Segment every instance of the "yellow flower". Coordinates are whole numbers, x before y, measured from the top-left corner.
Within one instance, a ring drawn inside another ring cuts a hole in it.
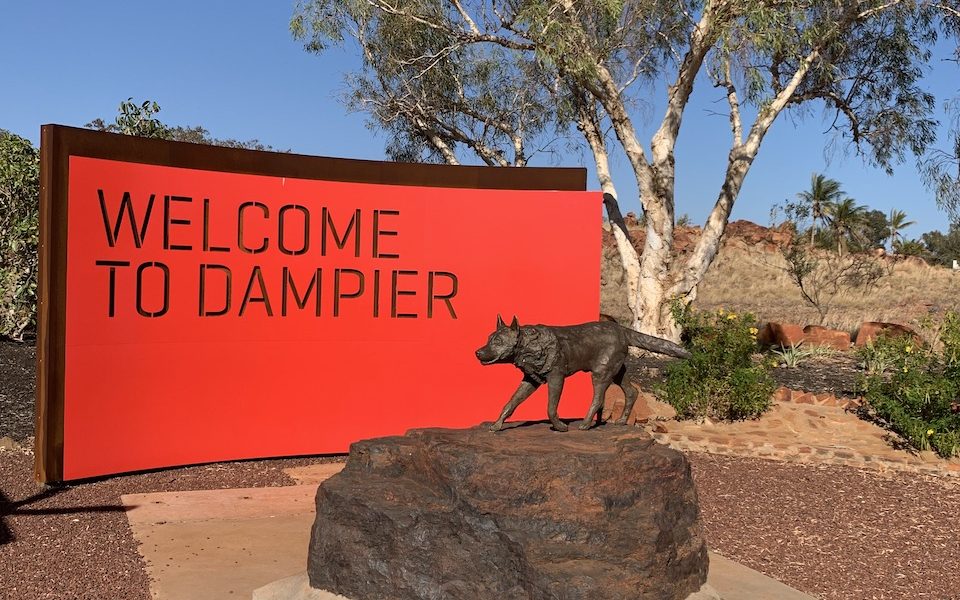
[[[737,317],[738,316],[734,313],[730,313],[727,317],[728,320],[735,320]]]
[[[723,316],[725,313],[724,309],[720,308],[722,309],[718,309],[718,315]]]
[[[908,353],[911,353],[913,349],[911,345],[910,347],[909,345],[905,347],[905,351]]]
[[[757,328],[751,327],[749,330],[750,334],[754,336],[756,336],[757,335],[759,330]]]
[[[909,370],[907,366],[904,366],[902,369],[903,374],[904,373],[907,373],[908,371]]]
[[[927,436],[930,436],[934,434],[934,430],[932,429],[928,429],[926,433]]]

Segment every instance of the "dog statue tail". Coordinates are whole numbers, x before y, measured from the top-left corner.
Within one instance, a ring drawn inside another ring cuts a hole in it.
[[[670,341],[657,337],[641,333],[628,328],[624,327],[625,336],[629,345],[657,353],[682,358],[690,358],[691,354],[681,346]]]

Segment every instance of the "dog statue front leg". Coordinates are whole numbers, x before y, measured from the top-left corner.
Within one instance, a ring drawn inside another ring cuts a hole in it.
[[[558,407],[564,384],[564,375],[559,372],[554,372],[549,375],[547,379],[549,396],[548,399],[548,417],[554,430],[564,432],[568,430],[568,426],[559,420],[558,415]]]
[[[534,392],[538,388],[540,384],[525,377],[521,382],[518,388],[503,409],[500,416],[496,422],[490,427],[490,431],[495,432],[501,430],[506,420],[512,415],[516,408]]]

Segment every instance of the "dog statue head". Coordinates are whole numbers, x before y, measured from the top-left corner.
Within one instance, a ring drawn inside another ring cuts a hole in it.
[[[489,336],[486,345],[476,351],[476,355],[480,362],[485,365],[497,363],[507,363],[512,362],[518,343],[520,332],[520,326],[515,315],[508,327],[498,314],[496,328]]]

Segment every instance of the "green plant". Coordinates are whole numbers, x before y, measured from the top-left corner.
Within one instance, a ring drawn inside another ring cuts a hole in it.
[[[861,355],[883,363],[872,372],[868,372],[860,384],[866,400],[865,411],[867,415],[884,423],[913,447],[920,450],[932,450],[944,457],[951,457],[960,453],[960,316],[954,311],[945,315],[939,334],[942,349],[938,352],[930,346],[917,345],[917,340],[911,337],[881,337],[867,350],[861,351]]]
[[[33,326],[35,321],[38,232],[39,153],[28,140],[0,129],[0,336],[22,339],[25,332]]]
[[[676,409],[679,417],[702,419],[708,417],[727,420],[756,418],[769,408],[775,385],[764,364],[754,365],[751,357],[757,351],[756,322],[752,315],[721,311],[715,312],[696,312],[674,304],[673,315],[683,329],[683,340],[693,356],[689,359],[669,364],[665,370],[665,381],[657,390],[657,394]]]
[[[777,362],[789,368],[794,368],[799,367],[800,363],[813,356],[817,355],[818,351],[812,348],[801,348],[802,342],[792,345],[788,348],[781,345],[781,349],[771,352],[778,358]]]
[[[865,345],[857,349],[856,353],[860,361],[860,366],[867,375],[880,375],[892,369],[896,361],[896,357],[899,352],[895,338],[882,335],[876,339],[868,341]]]

